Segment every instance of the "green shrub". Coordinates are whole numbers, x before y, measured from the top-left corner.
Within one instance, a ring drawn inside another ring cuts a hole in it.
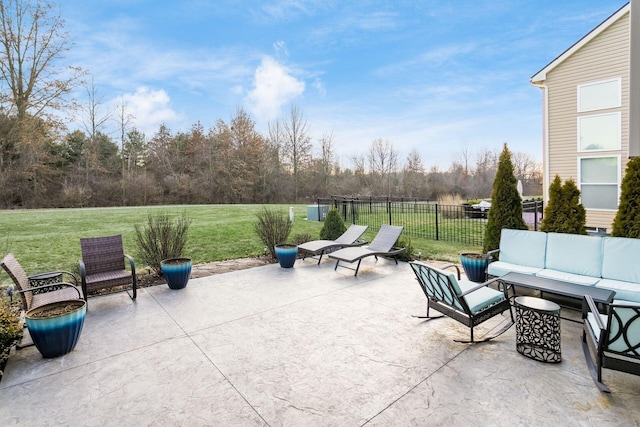
[[[325,240],[334,240],[344,233],[347,228],[342,218],[339,214],[336,208],[334,206],[327,214],[324,221],[324,224],[320,232],[320,239]]]
[[[398,255],[397,254],[397,259],[403,261],[409,262],[415,259],[415,249],[412,244],[411,238],[408,236],[401,236],[396,243],[395,247],[402,248],[406,249]]]
[[[526,230],[527,227],[522,214],[522,200],[517,189],[517,180],[514,174],[513,165],[511,161],[511,155],[506,143],[499,158],[498,167],[493,185],[491,201],[485,233],[483,249],[485,253],[491,250],[498,249],[500,240],[501,230],[504,228]]]
[[[293,236],[292,241],[293,244],[297,245],[314,240],[316,240],[314,236],[313,236],[309,233],[298,233]]]
[[[21,320],[21,303],[17,297],[15,302],[10,302],[5,298],[0,298],[0,379],[2,376],[2,371],[6,363],[11,347],[22,338],[23,330],[23,326]]]
[[[617,237],[640,238],[640,157],[635,157],[628,162],[622,182],[620,202],[613,224],[612,235]]]
[[[559,176],[557,174],[549,188],[549,200],[545,208],[540,231],[573,234],[587,234],[585,225],[586,223],[586,211],[583,205],[579,203],[580,195],[580,191],[574,181],[570,179],[563,184]]]
[[[276,259],[274,246],[277,244],[286,243],[288,237],[292,229],[293,225],[287,216],[282,212],[278,212],[265,207],[260,213],[256,214],[257,220],[254,224],[254,229],[260,240],[268,250],[272,258]]]
[[[188,238],[188,231],[191,221],[184,213],[177,219],[164,212],[153,214],[149,212],[146,225],[135,224],[136,240],[140,259],[153,270],[156,274],[160,275],[161,271],[160,262],[165,259],[181,257]]]

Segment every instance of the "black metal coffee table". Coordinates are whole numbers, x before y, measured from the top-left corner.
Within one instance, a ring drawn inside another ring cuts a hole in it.
[[[510,272],[498,278],[498,281],[506,285],[517,286],[537,290],[541,292],[541,297],[545,293],[553,294],[582,300],[585,295],[589,295],[598,303],[612,303],[615,293],[615,291],[589,286],[575,284],[568,282],[529,275],[520,273]]]

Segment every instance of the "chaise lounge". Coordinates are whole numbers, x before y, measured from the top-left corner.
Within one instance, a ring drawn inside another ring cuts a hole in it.
[[[366,246],[344,248],[330,254],[328,258],[336,259],[335,271],[339,266],[355,270],[354,276],[357,276],[362,259],[373,255],[377,260],[378,256],[389,257],[393,257],[397,265],[395,256],[401,253],[406,248],[393,248],[403,230],[403,226],[394,226],[383,224],[370,245]],[[353,263],[357,261],[357,265],[355,269],[348,267],[339,265],[341,260],[348,263]]]
[[[318,263],[319,265],[324,254],[346,247],[365,245],[366,242],[359,241],[359,239],[364,233],[367,230],[368,226],[353,224],[340,236],[334,240],[315,240],[304,243],[298,246],[298,249],[303,252],[303,260],[310,254],[313,256],[319,256]]]

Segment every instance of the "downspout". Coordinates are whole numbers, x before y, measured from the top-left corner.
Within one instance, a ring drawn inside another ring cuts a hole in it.
[[[636,157],[640,156],[640,5],[637,0],[630,0],[630,51],[629,114],[629,157]]]
[[[548,190],[551,180],[550,176],[551,176],[549,161],[550,161],[549,156],[549,109],[548,86],[545,84],[538,85],[543,92],[543,127],[544,131],[543,136],[543,169],[545,173],[543,184],[543,201],[546,207],[549,197]]]

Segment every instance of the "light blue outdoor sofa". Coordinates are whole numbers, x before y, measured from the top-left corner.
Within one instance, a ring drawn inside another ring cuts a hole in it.
[[[500,249],[492,252],[499,252],[499,260],[489,263],[487,271],[489,276],[498,277],[510,272],[529,274],[540,277],[564,281],[585,286],[592,286],[616,291],[615,299],[640,303],[640,239],[538,232],[534,231],[503,229],[501,233]]]

